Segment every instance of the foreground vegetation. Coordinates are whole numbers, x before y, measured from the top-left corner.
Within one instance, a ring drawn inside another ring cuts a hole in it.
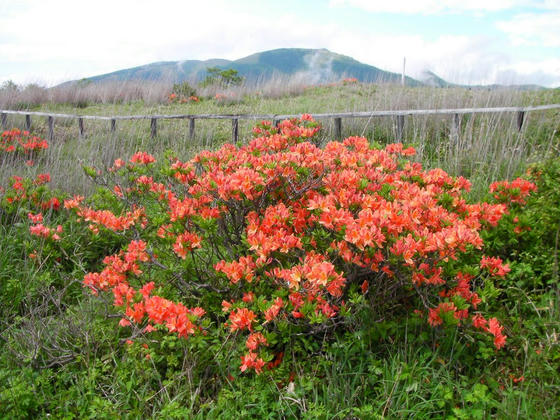
[[[274,126],[260,124],[246,145],[217,147],[228,139],[226,133],[212,145],[216,152],[198,152],[209,143],[176,144],[177,129],[162,133],[157,142],[149,142],[139,128],[124,127],[109,149],[102,134],[77,140],[69,131],[63,141],[30,153],[15,149],[2,155],[3,189],[0,193],[0,414],[7,418],[277,418],[558,418],[560,411],[559,280],[558,257],[560,226],[560,166],[557,121],[548,114],[519,134],[503,121],[476,121],[463,125],[463,140],[480,129],[501,142],[480,137],[466,155],[462,144],[450,150],[446,131],[431,123],[417,132],[427,140],[414,149],[392,144],[390,130],[373,129],[374,141],[354,136],[342,142],[328,142],[329,131],[308,117]],[[336,95],[379,94],[379,86],[314,87],[313,95],[283,99],[286,110],[300,100],[319,112]],[[160,105],[168,111],[182,107],[216,107],[232,113],[245,104],[220,104],[210,99],[193,103]],[[83,178],[67,179],[83,165]],[[275,103],[249,97],[264,108]],[[502,176],[515,181],[494,184]],[[476,152],[481,161],[468,161]]]

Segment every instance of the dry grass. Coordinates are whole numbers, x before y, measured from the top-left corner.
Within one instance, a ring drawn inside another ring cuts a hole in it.
[[[166,100],[172,84],[129,83],[109,85],[68,86],[46,91],[32,86],[21,91],[18,100],[24,98],[30,102],[49,100],[36,109],[56,112],[100,115],[145,114],[286,114],[386,110],[521,106],[560,102],[559,91],[525,92],[509,89],[409,88],[393,85],[366,84],[307,86],[296,79],[289,80],[278,77],[268,82],[223,89],[209,87],[199,92],[207,97],[198,103],[170,104]],[[483,189],[488,182],[501,178],[509,178],[521,172],[528,162],[539,160],[546,154],[557,153],[559,125],[558,111],[528,113],[521,133],[516,128],[516,115],[511,113],[467,115],[462,117],[458,136],[453,135],[452,116],[407,116],[403,141],[417,147],[419,160],[429,167],[441,167],[455,175],[463,175],[472,179]],[[82,191],[91,188],[80,170],[80,164],[109,165],[116,157],[125,157],[138,150],[145,150],[160,156],[167,150],[174,150],[180,157],[187,158],[197,151],[231,141],[231,120],[197,120],[195,139],[188,138],[188,120],[159,120],[158,137],[150,140],[150,121],[118,121],[115,134],[110,131],[108,121],[85,121],[86,137],[78,138],[77,121],[57,119],[55,123],[55,138],[47,152],[35,158],[36,166],[25,167],[24,158],[0,157],[0,185],[4,185],[11,174],[30,175],[40,172],[50,172],[57,186],[67,190]],[[395,142],[396,138],[396,120],[391,118],[343,119],[343,136],[362,135],[381,143]],[[249,138],[253,121],[243,119],[239,124],[240,140],[245,141]],[[333,120],[323,120],[322,141],[332,140],[334,134]],[[33,132],[46,137],[47,131],[44,119],[33,118]],[[24,127],[24,117],[8,115],[8,126]],[[220,100],[213,99],[216,93],[224,95]],[[76,108],[84,100],[86,108]]]
[[[0,89],[0,108],[7,109],[26,109],[46,104],[68,104],[80,108],[85,107],[89,104],[115,104],[136,101],[143,101],[148,104],[162,103],[166,100],[172,86],[171,82],[145,82],[132,81],[128,82],[108,82],[101,84],[82,84],[78,83],[62,85],[51,88],[47,88],[34,84],[18,89]]]

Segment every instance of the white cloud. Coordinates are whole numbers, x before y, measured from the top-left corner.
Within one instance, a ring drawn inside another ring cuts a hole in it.
[[[265,49],[296,46],[318,48],[326,46],[327,38],[317,34],[323,31],[334,33],[332,27],[326,26],[302,25],[300,17],[288,13],[271,19],[263,10],[250,14],[237,10],[224,0],[209,0],[204,2],[166,1],[164,7],[154,7],[153,2],[119,1],[100,0],[76,5],[76,1],[60,0],[55,2],[29,3],[18,15],[8,18],[0,13],[0,78],[6,78],[2,71],[3,63],[10,63],[10,68],[19,63],[22,69],[20,78],[28,78],[43,71],[43,78],[48,81],[61,78],[73,78],[77,76],[92,75],[156,61],[169,60],[218,58],[236,59]],[[34,63],[43,63],[43,67],[32,68]],[[52,65],[53,60],[58,60],[61,65]]]
[[[533,83],[548,86],[560,86],[559,79],[558,62],[554,60],[543,60],[539,62],[518,62],[508,55],[489,46],[493,45],[488,38],[482,36],[475,38],[464,36],[442,36],[433,41],[429,41],[419,36],[362,36],[358,39],[351,34],[340,34],[331,49],[351,56],[361,61],[383,69],[399,73],[402,69],[402,59],[406,56],[406,74],[413,77],[420,77],[424,70],[428,69],[450,82],[462,84],[490,84],[495,83],[512,84]]]
[[[494,71],[494,76],[497,82],[501,83],[518,84],[532,84],[537,83],[544,86],[553,87],[560,87],[560,58],[553,58],[549,59],[532,61],[521,61],[502,66],[497,66]]]
[[[541,5],[543,9],[554,10],[560,10],[560,2],[557,0],[543,0]]]
[[[201,59],[216,58],[237,59],[259,51],[284,47],[325,48],[386,70],[401,72],[403,56],[407,58],[407,74],[417,77],[426,67],[449,81],[460,83],[492,83],[508,72],[515,72],[536,83],[552,84],[555,79],[552,75],[559,74],[557,61],[540,60],[541,67],[525,68],[510,55],[492,48],[492,39],[482,36],[476,37],[443,35],[434,40],[429,40],[419,35],[378,34],[336,24],[325,24],[311,20],[303,21],[294,11],[270,17],[264,8],[247,11],[233,7],[227,0],[186,1],[168,0],[160,7],[154,7],[153,1],[105,0],[79,3],[74,0],[42,1],[44,2],[19,2],[6,13],[0,12],[0,82],[11,78],[18,83],[42,81],[51,84],[163,60]],[[435,1],[419,0],[407,4],[440,4]],[[496,4],[508,5],[516,0],[499,0]],[[457,7],[465,7],[454,1]]]
[[[530,13],[517,15],[508,21],[499,21],[496,25],[499,29],[508,34],[511,40],[515,45],[519,45],[553,47],[560,47],[560,11],[542,14]],[[560,3],[557,7],[560,9]]]
[[[421,14],[455,13],[470,12],[476,13],[487,12],[492,12],[504,10],[528,3],[526,0],[443,0],[399,0],[395,1],[379,0],[331,0],[329,5],[333,7],[340,6],[351,6],[362,9],[369,12],[386,13]]]

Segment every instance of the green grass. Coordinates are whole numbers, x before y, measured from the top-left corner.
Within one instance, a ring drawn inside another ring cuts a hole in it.
[[[293,354],[286,354],[279,368],[257,377],[235,375],[235,381],[228,378],[230,362],[226,353],[220,361],[194,341],[187,344],[173,338],[154,345],[150,361],[140,345],[124,347],[115,331],[112,307],[82,291],[79,279],[97,263],[87,259],[87,249],[75,248],[73,257],[81,263],[72,272],[62,269],[45,272],[29,263],[27,246],[21,239],[25,228],[0,212],[0,418],[176,418],[223,419],[236,418],[275,419],[476,418],[555,419],[560,417],[560,297],[557,280],[535,280],[531,289],[525,284],[499,284],[487,292],[497,297],[490,311],[503,318],[509,345],[498,353],[472,336],[433,329],[414,317],[380,318],[378,310],[364,311],[349,333],[307,337]],[[266,98],[259,95],[242,96],[239,102],[221,105],[210,99],[189,105],[99,104],[77,109],[67,105],[46,105],[34,110],[97,115],[203,113],[291,113],[476,106],[511,106],[559,102],[558,92],[496,92],[359,85],[343,87],[313,87],[300,94]],[[473,196],[481,197],[491,181],[521,173],[530,162],[559,154],[558,111],[530,114],[523,132],[517,133],[512,115],[466,117],[462,122],[461,142],[449,148],[449,119],[420,117],[408,120],[405,141],[419,148],[418,160],[428,167],[441,167],[456,175],[464,175],[473,181]],[[181,121],[160,122],[158,139],[149,139],[149,122],[118,122],[117,133],[112,135],[107,124],[86,121],[86,138],[78,139],[76,123],[57,121],[56,138],[45,154],[34,157],[35,165],[27,168],[22,157],[0,158],[0,185],[4,186],[10,174],[29,176],[50,171],[55,186],[71,193],[91,192],[93,187],[82,172],[81,165],[110,165],[113,160],[143,149],[160,157],[171,148],[183,159],[204,148],[214,147],[230,140],[231,122],[197,121],[197,134],[193,142],[187,138],[188,123]],[[343,121],[343,135],[366,135],[384,144],[393,140],[393,120]],[[239,123],[243,141],[248,140],[251,122]],[[34,120],[35,131],[45,134],[45,125]],[[532,262],[523,260],[515,270],[520,279],[524,265]],[[328,140],[333,130],[327,122],[323,137]],[[550,255],[550,248],[533,248],[534,252]],[[10,125],[22,125],[24,120],[10,117]]]

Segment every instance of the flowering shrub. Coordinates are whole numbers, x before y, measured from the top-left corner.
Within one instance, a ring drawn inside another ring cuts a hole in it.
[[[482,231],[494,227],[507,211],[506,204],[468,203],[462,194],[470,190],[469,180],[452,177],[440,169],[427,170],[406,159],[416,151],[396,143],[377,150],[364,137],[350,137],[341,142],[329,142],[323,149],[310,142],[321,127],[308,115],[273,125],[265,121],[254,128],[255,138],[242,148],[228,144],[215,151],[203,151],[186,163],[172,156],[164,163],[141,151],[126,161],[119,159],[106,172],[86,171],[112,196],[109,208],[95,209],[80,197],[64,200],[64,210],[75,223],[87,224],[93,239],[106,232],[126,239],[127,245],[103,258],[102,270],[87,273],[82,281],[94,294],[109,293],[122,316],[120,326],[132,329],[131,338],[170,333],[186,338],[195,335],[236,339],[241,372],[277,366],[293,334],[310,335],[338,328],[363,304],[377,305],[390,297],[417,295],[421,310],[415,310],[433,327],[448,325],[470,327],[492,336],[497,350],[506,344],[506,336],[497,318],[486,319],[479,310],[481,300],[473,284],[481,276],[504,276],[510,269],[501,259],[483,256]],[[38,235],[55,240],[65,233],[62,228],[36,229]],[[534,187],[524,186],[515,197],[523,200]],[[43,220],[35,213],[28,216],[37,227]]]
[[[560,226],[560,161],[557,157],[530,167],[526,174],[527,180],[519,178],[511,182],[499,182],[491,184],[490,191],[495,200],[508,204],[508,214],[504,216],[498,228],[484,234],[488,250],[496,257],[508,260],[511,271],[501,283],[505,286],[516,286],[530,292],[558,284],[558,264],[557,260]],[[537,193],[527,194],[536,190]]]
[[[511,182],[501,181],[492,183],[489,188],[495,199],[501,202],[512,203],[525,204],[525,198],[532,192],[536,190],[536,185],[530,181],[520,178],[518,178]]]
[[[181,83],[175,83],[172,88],[172,93],[168,97],[168,103],[179,103],[196,102],[200,102],[195,89],[187,82],[183,82]]]
[[[2,132],[0,140],[0,152],[11,153],[29,153],[33,151],[43,150],[48,148],[48,144],[47,141],[36,136],[31,135],[28,131],[22,131],[18,129],[14,129]]]
[[[51,210],[58,211],[61,205],[61,201],[54,192],[47,188],[45,184],[49,183],[51,179],[48,173],[38,174],[35,179],[30,179],[14,176],[10,177],[9,188],[5,191],[0,189],[0,193],[2,193],[0,203],[7,213],[14,213],[20,208],[28,208],[29,210],[40,211]]]
[[[350,77],[352,78],[345,78],[342,80],[342,84],[345,85],[356,84],[358,83],[358,79],[354,77]]]
[[[168,97],[168,102],[171,103],[180,103],[182,104],[190,102],[199,102],[199,100],[198,96],[193,95],[186,97],[182,95],[174,93],[171,93]]]

